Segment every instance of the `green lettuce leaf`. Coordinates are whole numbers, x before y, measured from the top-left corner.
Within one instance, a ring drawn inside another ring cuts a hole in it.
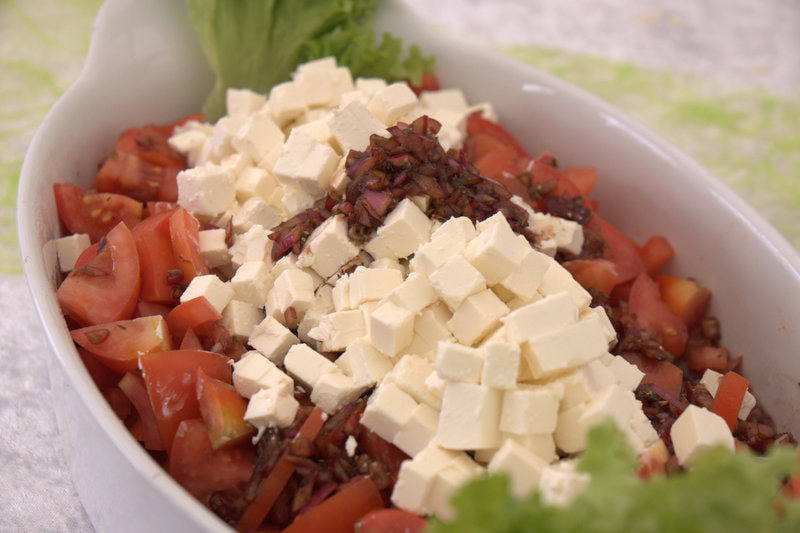
[[[536,493],[521,501],[511,496],[507,477],[494,475],[478,479],[459,490],[452,500],[458,516],[447,524],[434,520],[425,533],[510,533],[533,532],[573,533],[596,532],[676,533],[705,532],[736,533],[800,531],[800,502],[786,499],[780,492],[781,483],[796,469],[796,450],[776,447],[764,458],[741,452],[733,454],[721,448],[701,454],[691,469],[679,474],[655,477],[645,482],[635,475],[636,458],[619,431],[610,422],[595,428],[589,433],[587,449],[578,466],[591,475],[590,482],[569,506],[561,508],[544,505]]]
[[[215,86],[204,105],[203,112],[207,120],[214,121],[225,112],[225,92],[228,87],[248,88],[265,94],[275,84],[288,80],[296,65],[312,59],[333,55],[341,65],[348,66],[355,77],[382,77],[392,81],[408,78],[418,82],[423,72],[433,68],[433,59],[425,57],[413,46],[405,57],[400,39],[384,34],[382,40],[376,47],[372,23],[373,14],[380,0],[187,0],[188,16],[216,78]]]

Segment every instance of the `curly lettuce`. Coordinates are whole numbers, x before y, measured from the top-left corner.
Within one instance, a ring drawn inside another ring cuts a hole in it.
[[[225,112],[225,92],[228,87],[247,88],[266,94],[272,86],[289,79],[297,64],[331,55],[336,57],[339,64],[349,67],[355,77],[380,77],[394,81],[408,78],[418,83],[424,71],[433,70],[433,59],[422,55],[418,47],[412,46],[406,55],[399,39],[385,33],[378,45],[372,28],[372,18],[380,0],[187,0],[188,18],[216,77],[215,86],[204,104],[203,113],[207,120],[214,121]]]

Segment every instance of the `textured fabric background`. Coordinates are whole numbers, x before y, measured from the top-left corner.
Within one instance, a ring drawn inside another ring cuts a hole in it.
[[[800,53],[800,3],[795,0],[699,0],[692,2],[645,0],[403,0],[441,31],[466,35],[487,46],[565,78],[615,104],[686,150],[762,211],[794,245],[800,249]],[[48,108],[78,75],[88,45],[93,18],[101,2],[97,0],[0,0],[0,317],[0,462],[0,531],[91,531],[91,527],[74,490],[60,450],[60,439],[54,421],[47,365],[50,354],[22,278],[16,242],[14,214],[18,173],[28,143]]]

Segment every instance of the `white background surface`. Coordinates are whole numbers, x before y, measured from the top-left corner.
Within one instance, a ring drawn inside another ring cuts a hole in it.
[[[652,67],[700,72],[730,83],[745,85],[758,84],[780,93],[797,93],[800,86],[800,54],[796,54],[800,32],[800,3],[795,0],[707,0],[700,1],[610,0],[602,2],[587,0],[406,0],[414,9],[444,31],[464,35],[488,45],[527,44],[593,54]],[[60,440],[51,407],[58,399],[51,396],[47,367],[49,350],[21,276],[0,277],[0,428],[0,473],[0,531],[88,531],[92,529],[75,494],[60,451]]]

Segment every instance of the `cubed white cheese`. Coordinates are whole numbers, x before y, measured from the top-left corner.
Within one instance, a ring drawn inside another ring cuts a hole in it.
[[[234,295],[234,291],[229,284],[222,281],[214,274],[210,274],[194,277],[180,297],[182,303],[201,296],[205,297],[214,309],[221,313]]]
[[[401,273],[394,269],[376,269],[359,266],[355,270],[349,277],[349,304],[354,307],[364,302],[380,300],[396,287],[400,285],[403,281],[403,277]]]
[[[385,377],[384,382],[393,382],[402,390],[411,395],[417,402],[426,404],[438,409],[440,406],[440,399],[436,395],[432,394],[425,384],[426,379],[433,371],[431,364],[427,359],[417,355],[409,354],[401,357],[394,367]]]
[[[269,94],[268,102],[274,119],[279,126],[282,127],[302,114],[305,110],[307,106],[302,88],[298,83],[292,81],[278,84],[272,87]]]
[[[288,394],[293,394],[294,384],[292,379],[278,368],[275,364],[258,351],[253,350],[246,353],[235,363],[232,376],[233,384],[239,394],[245,397],[249,398],[261,389],[272,388],[282,390]]]
[[[303,251],[297,261],[303,262],[304,257],[308,257],[307,264],[303,264],[310,267],[321,276],[326,279],[336,273],[339,269],[358,255],[359,250],[348,237],[347,222],[343,215],[336,215],[327,219],[311,233]]]
[[[376,233],[363,247],[364,250],[375,259],[387,258],[395,260],[399,258],[380,236]]]
[[[393,443],[399,448],[413,458],[432,441],[435,435],[438,424],[439,411],[426,404],[420,404],[415,409],[406,423],[395,437]]]
[[[644,373],[640,371],[636,365],[630,363],[620,356],[615,356],[610,361],[607,367],[616,378],[622,388],[632,391],[636,389],[642,380]]]
[[[518,498],[526,498],[538,485],[542,471],[547,467],[547,462],[521,444],[511,439],[507,439],[494,455],[487,467],[488,472],[500,472],[505,473],[509,476],[511,483],[511,493]]]
[[[541,473],[539,484],[539,488],[542,500],[546,505],[564,507],[570,504],[589,482],[589,474],[578,471],[574,460],[562,460],[546,467]]]
[[[274,282],[272,290],[276,295],[279,308],[284,313],[291,307],[295,309],[299,319],[313,302],[314,296],[314,281],[310,274],[299,269],[288,269],[277,276]]]
[[[530,340],[522,345],[522,352],[535,378],[545,378],[572,368],[582,365],[600,357],[607,352],[607,341],[602,328],[597,322],[581,320],[573,324]]]
[[[469,296],[455,312],[447,324],[448,329],[453,333],[458,341],[466,345],[472,345],[478,342],[487,334],[500,325],[500,318],[507,314],[509,309],[494,293],[490,288]]]
[[[488,341],[483,346],[484,356],[482,372],[480,381],[482,385],[493,388],[507,390],[513,389],[516,385],[521,354],[519,346],[511,343],[500,341]]]
[[[264,313],[261,308],[244,301],[233,299],[227,304],[222,313],[221,323],[232,335],[236,336],[249,337],[255,326],[261,322],[264,318]]]
[[[501,287],[514,295],[524,301],[530,301],[538,299],[538,289],[550,264],[548,256],[529,247],[524,249],[523,255],[518,268],[515,269],[502,280],[498,284],[497,288]]]
[[[499,447],[501,435],[498,424],[501,410],[502,398],[502,391],[475,384],[459,382],[448,382],[443,395],[441,412],[435,442],[444,448],[466,450]]]
[[[585,308],[581,310],[580,317],[582,319],[588,319],[592,317],[600,322],[606,334],[606,337],[609,343],[609,346],[613,346],[616,341],[617,336],[613,325],[605,310],[602,306],[597,306],[595,307]]]
[[[551,433],[555,430],[557,423],[559,403],[560,397],[551,389],[539,386],[532,386],[506,391],[504,394],[500,422],[500,430],[518,435],[533,434],[542,434]]]
[[[431,233],[431,240],[445,236],[452,240],[460,242],[465,245],[478,234],[471,220],[467,217],[460,216],[449,218]]]
[[[583,228],[579,223],[551,215],[540,213],[535,213],[532,222],[534,227],[534,231],[542,235],[546,238],[550,238],[554,240],[556,245],[559,250],[575,255],[580,254],[583,243]]]
[[[515,270],[519,267],[525,253],[527,246],[517,239],[514,233],[506,222],[491,225],[488,229],[483,231],[467,245],[464,255],[481,273],[489,285],[494,285],[504,280]]]
[[[324,373],[332,371],[339,372],[339,369],[328,359],[323,355],[304,344],[295,344],[287,352],[283,362],[289,375],[298,383],[308,391],[312,391],[317,382]]]
[[[266,104],[266,97],[251,90],[247,89],[228,88],[226,91],[226,109],[229,116],[241,118],[246,118],[252,113],[258,110]]]
[[[229,264],[231,260],[226,243],[226,233],[224,229],[218,228],[199,231],[199,245],[200,251],[207,266],[211,268],[223,267]]]
[[[262,261],[248,261],[240,266],[231,280],[230,285],[237,299],[248,302],[259,307],[263,307],[266,301],[267,295],[273,285],[273,280],[270,269],[267,264]]]
[[[344,275],[338,278],[333,288],[332,294],[334,308],[337,312],[354,308],[350,304],[350,296],[349,275]]]
[[[278,365],[283,364],[284,358],[290,347],[298,343],[299,339],[287,328],[271,316],[266,316],[264,320],[253,329],[249,340],[249,344],[260,352],[271,361]]]
[[[439,341],[434,366],[435,369],[440,378],[452,381],[460,381],[470,383],[478,383],[480,379],[483,366],[483,357],[482,350],[451,342],[445,342]]]
[[[591,302],[591,296],[572,276],[568,271],[555,260],[550,259],[550,265],[543,277],[538,290],[546,295],[564,291],[568,292],[579,309],[587,308]]]
[[[378,269],[385,268],[393,269],[398,271],[405,277],[408,273],[408,268],[395,259],[388,257],[383,257],[373,261],[369,265],[370,268]]]
[[[353,378],[341,372],[338,367],[334,366],[332,370],[327,371],[320,376],[313,388],[311,395],[311,401],[316,405],[323,409],[327,414],[332,415],[336,413],[346,405],[355,402],[366,389],[358,384]]]
[[[320,317],[318,325],[309,331],[309,336],[319,342],[319,350],[324,351],[342,351],[352,343],[366,334],[366,326],[363,313],[358,309],[327,313]]]
[[[414,314],[410,311],[391,302],[383,302],[371,314],[369,320],[369,338],[371,342],[380,352],[391,357],[397,354],[404,348],[410,344],[413,338],[414,330]]]
[[[357,384],[366,387],[371,387],[382,380],[393,368],[393,361],[381,353],[365,338],[360,338],[350,343],[342,354],[336,359],[335,364],[346,374],[353,377]]]
[[[718,387],[723,375],[710,369],[707,369],[700,380],[700,384],[704,385],[710,394],[715,398]],[[740,419],[745,420],[749,415],[752,409],[756,404],[756,399],[748,389],[745,393],[743,401],[737,416]]]
[[[353,100],[335,110],[328,122],[328,126],[343,154],[347,154],[351,149],[362,151],[369,145],[369,139],[372,134],[387,135],[386,127],[382,122],[372,115],[365,105],[358,100]]]
[[[586,433],[587,429],[581,422],[581,418],[586,406],[586,402],[561,411],[558,416],[556,429],[553,434],[557,447],[563,452],[567,454],[573,454],[581,451],[585,448],[586,442]]]
[[[178,196],[178,203],[195,216],[208,218],[216,216],[229,209],[235,200],[234,174],[228,170],[216,165],[204,165],[180,171],[177,176]]]
[[[462,255],[454,255],[445,261],[443,265],[430,275],[431,284],[435,292],[445,303],[452,310],[459,308],[468,297],[486,289],[486,281],[479,271],[467,260]]]
[[[614,385],[605,388],[595,395],[586,405],[579,419],[579,424],[588,430],[590,428],[608,418],[612,419],[623,433],[628,426],[637,405],[633,393],[618,386]]]
[[[273,173],[280,183],[286,186],[299,188],[314,196],[319,196],[327,190],[339,161],[339,157],[333,149],[307,134],[293,130],[278,152],[278,157],[273,168]]]
[[[684,466],[690,465],[700,452],[710,448],[721,446],[730,450],[734,451],[734,439],[724,419],[706,409],[692,404],[687,407],[670,428],[670,433],[676,456],[680,464]]]
[[[549,295],[541,299],[516,309],[502,319],[510,342],[521,344],[547,333],[551,333],[578,321],[578,310],[569,294],[566,291]]]
[[[295,418],[299,404],[292,394],[276,388],[267,388],[259,391],[251,397],[243,419],[260,429],[259,436],[265,427],[285,428],[290,426]]]
[[[383,242],[392,252],[396,258],[402,258],[410,255],[424,242],[428,241],[432,224],[430,220],[410,199],[406,198],[401,201],[386,217],[382,226],[378,228],[377,233]]]
[[[371,395],[361,419],[362,424],[385,440],[391,442],[408,421],[418,404],[410,395],[403,391],[392,382],[380,385]]]
[[[552,433],[519,435],[511,433],[503,433],[504,438],[513,440],[521,444],[527,449],[535,454],[547,463],[550,463],[557,459],[555,442]]]
[[[412,110],[417,103],[417,98],[406,82],[397,82],[380,89],[372,96],[367,107],[370,112],[379,120],[388,126],[395,124],[400,117]]]
[[[391,496],[392,503],[400,508],[421,514],[430,514],[432,510],[431,493],[434,482],[438,473],[452,464],[456,454],[451,451],[442,449],[434,444],[430,444],[415,456],[414,460],[408,460],[403,462],[398,473],[398,478]]]
[[[443,266],[448,259],[463,254],[465,247],[465,243],[445,234],[432,239],[418,248],[414,255],[416,270],[429,276],[433,274],[436,270]]]
[[[446,521],[451,521],[454,517],[454,511],[450,503],[454,493],[474,475],[477,475],[466,471],[455,464],[451,464],[438,472],[431,487],[429,497],[429,504],[434,515],[441,520]]]
[[[274,147],[279,145],[284,142],[285,136],[283,132],[270,116],[264,113],[254,113],[247,118],[232,139],[232,145],[238,152],[247,154],[255,161],[259,161]]]
[[[468,104],[463,92],[459,89],[441,89],[433,91],[424,91],[420,96],[420,103],[426,107],[435,109],[439,108],[465,112],[468,108]]]
[[[76,261],[82,252],[92,244],[88,235],[77,233],[75,234],[60,238],[55,241],[56,252],[59,265],[60,272],[71,272]]]
[[[264,228],[270,229],[277,225],[281,222],[281,215],[266,202],[262,199],[257,197],[251,197],[245,201],[233,216],[232,219],[233,228],[236,233],[241,233],[245,232],[255,225],[259,225]]]

